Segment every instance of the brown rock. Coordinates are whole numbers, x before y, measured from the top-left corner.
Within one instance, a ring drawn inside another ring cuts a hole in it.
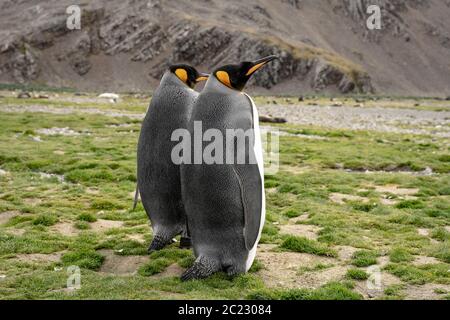
[[[278,117],[274,117],[261,115],[260,117],[259,115],[259,121],[265,123],[285,123],[288,121],[284,118]]]

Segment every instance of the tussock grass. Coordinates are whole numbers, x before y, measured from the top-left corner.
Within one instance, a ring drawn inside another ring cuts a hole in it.
[[[83,268],[94,270],[98,270],[101,266],[105,258],[100,254],[94,251],[82,250],[80,251],[70,252],[63,255],[61,260],[65,265],[69,266],[74,265]]]
[[[358,267],[365,267],[373,265],[377,263],[377,259],[378,255],[376,252],[372,251],[365,250],[361,250],[354,253],[352,257],[352,264]]]
[[[337,253],[332,249],[330,249],[327,245],[320,243],[316,241],[301,237],[289,236],[283,241],[283,243],[279,246],[284,249],[297,252],[313,254],[321,256],[337,257]]]
[[[48,215],[43,214],[38,216],[33,220],[33,224],[35,225],[50,226],[51,226],[57,223],[58,222],[58,218],[54,216]]]
[[[346,277],[350,278],[348,279],[359,280],[365,280],[369,278],[369,276],[365,271],[360,269],[352,268],[347,271]]]
[[[389,253],[389,257],[390,261],[395,263],[404,262],[409,262],[414,260],[414,259],[410,252],[407,250],[403,248],[393,248]]]
[[[81,221],[88,222],[93,222],[97,221],[97,219],[93,214],[89,213],[83,213],[79,215],[78,215],[77,219]]]

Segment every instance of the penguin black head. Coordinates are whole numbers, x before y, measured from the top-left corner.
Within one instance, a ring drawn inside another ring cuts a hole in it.
[[[231,65],[226,65],[219,68],[214,71],[214,76],[223,84],[228,87],[239,91],[243,90],[247,82],[254,73],[267,63],[279,57],[272,55],[267,57],[250,62],[246,61],[239,64]]]
[[[196,83],[207,80],[209,76],[208,74],[198,72],[196,69],[191,66],[184,64],[177,64],[169,67],[170,72],[171,72],[177,76],[181,81],[191,88],[195,87]]]

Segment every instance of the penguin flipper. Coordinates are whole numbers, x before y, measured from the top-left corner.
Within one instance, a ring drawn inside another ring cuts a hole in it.
[[[233,169],[239,182],[239,184],[241,191],[241,198],[244,211],[244,236],[246,249],[251,250],[258,238],[259,234],[263,203],[262,194],[262,182],[258,167],[258,165],[233,165]]]
[[[136,183],[136,188],[135,193],[133,206],[132,210],[134,211],[136,209],[138,201],[139,195],[138,183],[137,185]]]
[[[186,281],[206,278],[219,271],[220,270],[220,266],[218,263],[211,259],[201,256],[195,261],[193,265],[182,274],[181,279],[182,281]]]

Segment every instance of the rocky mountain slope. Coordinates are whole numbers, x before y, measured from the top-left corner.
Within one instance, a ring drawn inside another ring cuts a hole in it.
[[[297,93],[319,91],[342,92],[376,92],[394,94],[441,95],[450,93],[450,0],[255,0],[243,1],[195,0],[191,1],[171,0],[97,0],[93,1],[53,0],[46,1],[26,0],[0,0],[0,82],[29,83],[43,83],[55,86],[67,86],[85,90],[149,91],[157,82],[167,65],[176,62],[188,62],[205,72],[221,64],[250,59],[276,53],[280,58],[254,77],[250,91],[262,93]],[[370,31],[366,26],[366,6],[377,3],[382,9],[382,29]],[[81,30],[69,30],[66,26],[66,7],[78,3],[82,10]]]

